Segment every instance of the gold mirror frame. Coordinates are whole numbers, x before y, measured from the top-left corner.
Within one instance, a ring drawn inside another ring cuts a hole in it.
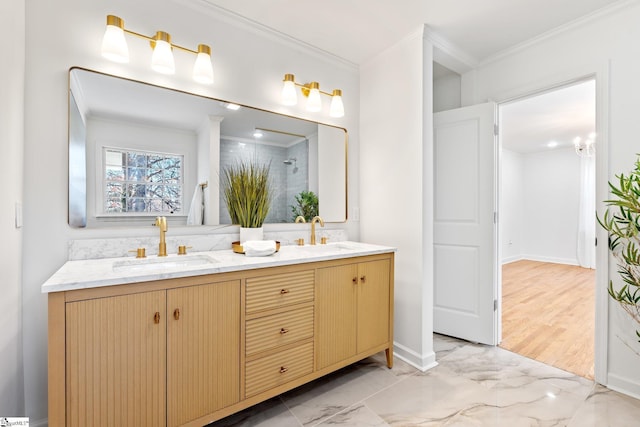
[[[69,71],[69,118],[68,123],[69,135],[69,206],[68,217],[69,225],[73,227],[105,227],[110,225],[125,226],[131,226],[148,222],[149,216],[137,218],[115,219],[111,218],[108,223],[96,225],[96,221],[87,221],[91,216],[91,208],[88,209],[88,198],[91,198],[91,190],[88,186],[87,173],[92,170],[90,163],[96,161],[87,159],[87,144],[86,125],[83,130],[73,117],[81,113],[76,108],[76,103],[73,98],[74,86],[77,82],[73,71],[89,73],[100,78],[117,79],[114,81],[142,85],[146,88],[168,91],[172,94],[191,97],[201,102],[215,103],[217,105],[228,105],[232,102],[156,85],[146,82],[126,78],[79,67],[72,67]],[[331,210],[333,217],[328,217],[327,222],[343,222],[347,221],[348,201],[347,191],[348,163],[348,134],[346,129],[335,126],[270,111],[241,104],[233,103],[250,112],[293,124],[310,124],[344,132],[344,151],[334,154],[344,159],[344,176],[336,180],[335,173],[343,168],[335,168],[329,161],[325,161],[325,166],[318,165],[318,182],[322,181],[323,174],[331,178],[329,185],[333,186],[333,191],[325,189],[325,194],[318,194],[320,198],[320,212],[322,216],[322,201],[331,199],[331,193],[344,194]],[[190,199],[189,188],[185,187],[184,201]],[[227,225],[225,224],[206,224],[210,225]],[[286,134],[288,129],[281,129]],[[323,154],[326,159],[328,154]]]

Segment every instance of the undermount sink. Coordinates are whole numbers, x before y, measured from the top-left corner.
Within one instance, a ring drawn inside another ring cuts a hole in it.
[[[178,255],[166,257],[155,257],[130,259],[115,261],[112,267],[113,271],[154,271],[160,269],[168,269],[218,263],[219,261],[209,256],[200,254],[193,255]]]

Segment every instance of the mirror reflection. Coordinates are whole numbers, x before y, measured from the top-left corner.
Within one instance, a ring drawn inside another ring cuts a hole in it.
[[[328,222],[342,222],[346,220],[346,133],[343,129],[143,83],[73,67],[70,71],[69,118],[69,225],[76,227],[98,227],[146,224],[149,218],[165,214],[174,225],[214,225],[231,223],[226,207],[222,201],[219,175],[225,166],[245,159],[270,166],[269,174],[274,196],[266,223],[290,223],[299,214],[308,214],[315,200],[317,212]]]

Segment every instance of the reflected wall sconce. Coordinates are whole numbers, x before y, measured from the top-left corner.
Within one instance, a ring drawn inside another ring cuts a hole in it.
[[[114,15],[107,15],[107,25],[102,44],[102,56],[113,61],[123,63],[129,62],[129,52],[124,33],[148,40],[153,50],[151,62],[152,69],[162,74],[175,74],[175,64],[172,50],[175,48],[196,55],[192,76],[196,82],[204,84],[213,84],[213,71],[211,59],[211,48],[204,44],[199,44],[196,51],[171,43],[171,36],[163,31],[157,31],[155,35],[151,37],[126,29],[122,19]]]
[[[306,110],[312,112],[319,112],[322,108],[322,103],[321,94],[331,97],[330,111],[329,113],[331,117],[344,117],[344,107],[342,99],[342,93],[340,89],[334,89],[331,94],[320,90],[319,82],[314,82],[303,84],[297,83],[293,74],[285,74],[283,81],[282,96],[282,103],[288,106],[297,105],[297,95],[296,86],[301,88],[302,94],[307,97]]]

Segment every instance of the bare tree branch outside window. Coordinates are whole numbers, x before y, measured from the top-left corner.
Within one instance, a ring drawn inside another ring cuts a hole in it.
[[[168,154],[107,148],[105,152],[104,174],[105,190],[104,207],[105,213],[181,213],[183,208],[183,156]]]

